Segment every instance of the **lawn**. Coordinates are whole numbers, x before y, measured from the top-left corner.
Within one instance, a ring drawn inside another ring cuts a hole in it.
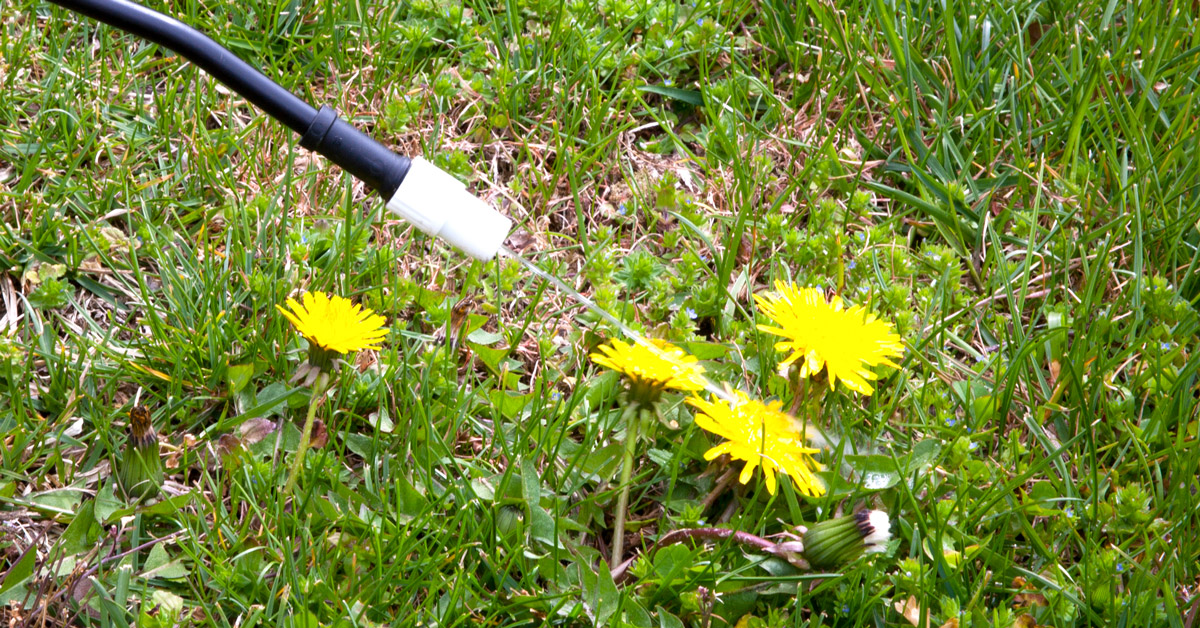
[[[149,2],[198,28],[312,104],[328,104],[380,142],[448,170],[517,224],[506,245],[561,286],[509,256],[477,262],[399,222],[369,188],[298,144],[299,138],[174,53],[38,0],[0,4],[0,616],[5,626],[858,626],[1194,626],[1200,611],[1200,169],[1200,10],[1194,2],[888,0],[412,0],[408,2]],[[312,346],[279,309],[308,291],[341,296],[384,317],[379,342],[305,378]],[[850,353],[884,330],[898,343],[854,378],[776,347],[781,293],[805,287],[821,312],[843,302],[842,327],[794,322],[829,354]],[[740,406],[681,385],[650,394],[596,357],[631,333],[672,343],[637,359],[688,359]],[[887,512],[891,537],[872,551],[823,560],[810,527],[870,511]],[[707,454],[731,437],[712,426],[741,407],[762,410],[741,456],[763,464],[743,475],[745,461]],[[137,500],[127,478],[134,461],[164,468],[150,495]]]

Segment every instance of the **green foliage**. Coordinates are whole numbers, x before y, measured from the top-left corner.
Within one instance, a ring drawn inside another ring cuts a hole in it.
[[[1196,119],[1197,16],[1181,3],[858,2],[426,0],[390,5],[149,2],[209,34],[310,102],[334,104],[345,118],[397,149],[431,158],[519,223],[510,245],[636,329],[674,341],[702,358],[712,377],[782,403],[825,433],[826,498],[721,482],[728,465],[702,458],[713,440],[695,427],[681,395],[668,395],[632,477],[628,580],[612,577],[605,563],[622,441],[617,379],[590,366],[587,353],[619,332],[510,260],[475,264],[397,222],[345,174],[296,146],[296,138],[176,56],[53,6],[21,0],[0,7],[0,215],[0,521],[39,534],[0,535],[0,603],[31,608],[39,590],[94,592],[40,600],[95,625],[739,625],[942,625],[1171,625],[1187,614],[1200,546],[1196,502],[1200,240]],[[757,332],[753,296],[779,280],[820,287],[891,321],[907,343],[902,368],[882,370],[878,393],[864,399],[781,376],[773,338]],[[301,288],[337,292],[388,316],[391,333],[383,351],[349,357],[317,413],[327,440],[308,454],[297,493],[280,493],[311,392],[289,382],[305,347],[274,309]],[[821,578],[732,542],[650,548],[672,529],[718,525],[766,537],[867,506],[889,510],[895,523],[889,549]],[[135,396],[158,415],[166,482],[159,498],[133,506],[117,496],[123,422],[110,419]],[[450,343],[453,304],[472,300],[459,343]]]
[[[64,306],[68,301],[71,291],[69,283],[59,279],[44,279],[29,295],[29,302],[32,307],[53,309]]]

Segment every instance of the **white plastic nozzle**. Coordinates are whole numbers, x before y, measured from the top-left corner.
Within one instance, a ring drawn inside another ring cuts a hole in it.
[[[423,158],[412,159],[410,168],[402,183],[386,204],[387,209],[397,214],[426,234],[441,239],[475,259],[486,261],[494,257],[511,229],[513,222],[467,190],[465,185],[449,174]]]

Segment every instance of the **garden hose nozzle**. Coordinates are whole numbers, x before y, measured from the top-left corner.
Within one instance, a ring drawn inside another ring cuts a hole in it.
[[[56,4],[146,39],[177,52],[301,136],[301,146],[321,154],[376,190],[386,202],[386,206],[427,234],[441,239],[479,260],[486,261],[495,256],[512,226],[513,222],[467,191],[464,184],[435,166],[419,158],[413,160],[395,153],[340,118],[332,108],[325,106],[318,110],[273,81],[204,34],[172,18],[127,0],[50,0]]]
[[[512,221],[466,190],[465,185],[448,173],[419,156],[411,161],[409,175],[386,204],[387,208],[430,236],[438,237],[476,259],[487,260],[496,254],[512,226]]]

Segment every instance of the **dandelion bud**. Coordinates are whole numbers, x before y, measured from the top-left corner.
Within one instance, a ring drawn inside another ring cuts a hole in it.
[[[810,527],[803,537],[804,557],[814,568],[821,569],[839,568],[849,563],[866,551],[881,551],[890,538],[890,519],[886,512],[878,510],[867,510],[850,515],[818,523]]]
[[[158,439],[152,425],[150,411],[143,406],[135,406],[130,413],[130,434],[118,467],[118,480],[123,490],[130,499],[137,500],[149,499],[157,495],[163,481],[163,472]]]

